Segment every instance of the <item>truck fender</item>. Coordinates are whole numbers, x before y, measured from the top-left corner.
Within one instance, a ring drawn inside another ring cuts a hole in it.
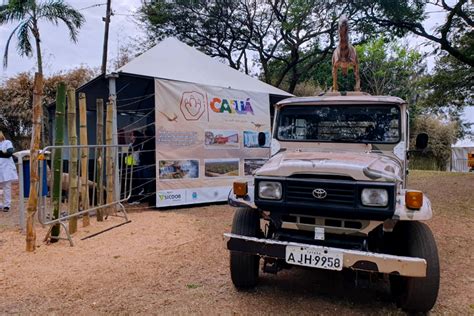
[[[237,197],[234,193],[232,188],[230,192],[229,191],[228,200],[228,204],[234,207],[249,207],[253,209],[257,209],[257,207],[254,202],[254,186],[249,184],[248,188],[248,192],[246,196],[242,198],[243,197]]]
[[[405,202],[405,191],[407,190],[403,190],[396,196],[396,207],[393,219],[405,221],[423,221],[431,219],[433,214],[430,201],[427,196],[423,193],[423,203],[422,207],[418,210],[413,210],[406,207]]]

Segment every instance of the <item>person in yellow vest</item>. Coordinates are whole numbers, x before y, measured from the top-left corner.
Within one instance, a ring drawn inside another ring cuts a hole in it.
[[[141,157],[143,146],[143,134],[137,130],[133,130],[130,137],[131,141],[129,148],[129,153],[126,157],[125,163],[129,166],[133,166],[132,185],[132,189],[131,196],[129,200],[129,204],[139,204],[141,201],[141,192],[143,191],[142,178]]]
[[[3,205],[1,206],[4,212],[8,212],[11,206],[11,183],[18,180],[17,170],[14,162],[12,157],[14,149],[11,141],[6,139],[2,131],[0,131],[0,188],[3,189]]]

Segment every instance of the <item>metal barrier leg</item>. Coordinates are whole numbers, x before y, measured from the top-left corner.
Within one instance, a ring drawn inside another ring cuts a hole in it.
[[[70,235],[67,227],[65,223],[63,222],[59,222],[59,223],[63,228],[67,238],[61,237],[55,237],[51,236],[51,232],[54,226],[55,225],[50,225],[50,226],[46,235],[43,241],[46,242],[47,242],[51,239],[64,240],[68,240],[70,244],[71,248],[72,247],[74,246],[71,235]]]

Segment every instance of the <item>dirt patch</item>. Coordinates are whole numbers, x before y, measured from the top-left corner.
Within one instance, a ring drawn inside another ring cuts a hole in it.
[[[223,204],[174,210],[133,212],[129,215],[132,222],[90,239],[80,240],[85,236],[122,222],[120,218],[110,218],[101,224],[93,221],[89,228],[80,228],[74,238],[75,246],[70,248],[65,240],[50,246],[39,243],[35,253],[26,253],[24,238],[12,224],[18,216],[16,208],[8,214],[0,214],[0,304],[0,313],[109,314],[135,314],[139,313],[180,314],[188,313],[237,314],[263,313],[268,314],[355,314],[380,313],[401,314],[391,299],[386,284],[382,281],[370,283],[362,280],[357,285],[343,274],[296,268],[275,275],[263,274],[259,286],[252,292],[237,292],[229,279],[228,254],[222,234],[229,231],[234,209]],[[429,224],[437,239],[441,261],[441,286],[439,298],[433,312],[437,314],[474,314],[473,230],[474,226],[474,198],[471,187],[474,183],[474,175],[412,172],[410,187],[424,190],[432,200],[435,216]],[[38,226],[37,237],[41,241],[47,230]]]

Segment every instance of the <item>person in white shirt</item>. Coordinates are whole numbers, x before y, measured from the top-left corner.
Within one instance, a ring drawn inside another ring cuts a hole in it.
[[[14,148],[10,140],[6,140],[6,139],[2,131],[0,131],[0,188],[3,189],[3,205],[2,207],[4,212],[8,212],[11,206],[11,182],[18,180],[17,170],[14,162],[12,157]]]

